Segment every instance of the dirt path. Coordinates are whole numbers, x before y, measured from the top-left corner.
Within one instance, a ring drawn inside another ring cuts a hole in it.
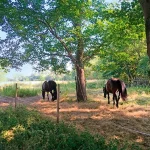
[[[120,109],[114,108],[113,109],[112,105],[108,105],[106,100],[104,100],[102,96],[99,96],[99,101],[95,96],[95,100],[90,102],[85,103],[69,102],[65,101],[65,97],[60,100],[60,121],[64,121],[68,123],[73,124],[78,128],[82,130],[86,129],[90,131],[92,133],[97,133],[102,135],[107,139],[120,139],[120,141],[137,142],[139,146],[143,148],[141,149],[150,149],[150,106],[143,106],[131,104],[127,105],[126,104],[120,105]],[[43,114],[48,117],[50,117],[56,120],[56,101],[53,102],[43,101],[40,96],[35,96],[37,97],[23,98],[18,98],[17,100],[18,104],[22,104],[27,106],[28,107],[36,109]],[[14,105],[15,100],[14,98],[6,97],[0,97],[0,108],[4,108],[10,105]]]

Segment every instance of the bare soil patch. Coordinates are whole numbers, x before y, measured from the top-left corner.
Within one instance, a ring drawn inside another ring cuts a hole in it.
[[[79,129],[83,130],[87,130],[94,134],[100,134],[104,136],[107,140],[112,139],[118,139],[121,141],[133,142],[137,142],[140,147],[145,150],[150,149],[150,105],[140,105],[133,103],[137,99],[141,99],[150,100],[150,96],[144,95],[135,95],[128,98],[128,101],[132,101],[129,103],[124,103],[120,100],[119,108],[113,108],[112,102],[109,106],[107,103],[107,99],[104,99],[102,94],[98,94],[100,95],[90,97],[91,101],[79,103],[74,101],[65,101],[69,98],[65,97],[61,97],[60,102],[60,120],[74,125]],[[41,96],[35,96],[37,97],[19,98],[17,100],[17,105],[26,105],[27,107],[36,109],[44,115],[53,119],[56,120],[56,107],[57,103],[56,101],[52,102],[42,100]],[[10,105],[14,105],[15,98],[5,97],[0,97],[0,108],[4,108]]]

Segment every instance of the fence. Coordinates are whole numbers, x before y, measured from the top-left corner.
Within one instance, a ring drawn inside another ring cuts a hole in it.
[[[150,86],[150,80],[149,79],[141,78],[137,78],[131,81],[132,82],[127,81],[125,82],[128,87],[135,86],[141,86],[145,87]]]

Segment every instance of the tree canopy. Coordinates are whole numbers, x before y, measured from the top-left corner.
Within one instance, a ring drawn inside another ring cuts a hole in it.
[[[103,39],[105,40],[105,45],[100,51],[100,57],[99,62],[95,67],[95,69],[100,71],[103,72],[103,76],[106,78],[114,76],[115,77],[120,77],[129,80],[131,80],[138,76],[142,76],[142,71],[140,75],[138,70],[142,66],[138,63],[145,62],[147,61],[142,61],[143,58],[145,60],[146,51],[145,38],[145,30],[143,14],[140,5],[138,1],[136,0],[137,1],[130,2],[124,1],[119,4],[114,4],[116,5],[111,4],[105,11],[104,15],[106,20],[102,22],[104,25],[107,24],[104,29],[105,31],[104,30],[105,35]],[[148,72],[148,67],[146,71],[144,72]]]
[[[98,56],[98,63],[94,66],[94,70],[102,72],[104,77],[108,77],[112,76],[132,79],[139,75],[146,74],[140,69],[147,60],[145,50],[145,31],[143,14],[138,0],[130,1],[126,1],[124,0],[118,3],[105,4],[105,1],[100,0],[92,1],[78,1],[62,0],[58,1],[44,0],[32,0],[28,1],[20,0],[1,0],[0,3],[1,10],[0,11],[0,22],[1,30],[7,33],[6,39],[0,41],[0,64],[5,68],[8,66],[15,68],[19,68],[24,63],[29,62],[33,64],[37,70],[46,70],[51,66],[54,71],[65,72],[67,68],[67,63],[72,63],[75,68],[79,67],[77,74],[88,65],[95,56]],[[145,72],[149,72],[149,67],[147,67]]]
[[[66,69],[66,65],[69,61],[76,65],[82,62],[76,61],[82,59],[83,63],[82,65],[87,62],[98,52],[102,42],[100,42],[100,34],[97,34],[96,30],[97,22],[96,14],[101,12],[104,7],[103,1],[100,2],[98,1],[92,3],[91,1],[72,1],[68,0],[62,1],[46,1],[42,0],[34,1],[36,0],[26,1],[17,0],[15,1],[1,1],[0,4],[3,12],[1,15],[1,22],[2,30],[8,33],[7,39],[1,41],[1,50],[3,49],[9,55],[7,56],[2,54],[10,63],[17,55],[18,59],[12,63],[13,67],[17,67],[18,62],[29,62],[29,61],[33,64],[39,66],[35,69],[43,70],[49,68],[50,65],[53,66],[53,70],[58,70],[62,72]],[[79,49],[84,45],[84,50]],[[13,56],[9,58],[8,56]]]

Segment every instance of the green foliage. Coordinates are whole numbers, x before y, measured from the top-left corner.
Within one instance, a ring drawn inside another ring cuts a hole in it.
[[[23,88],[19,88],[17,94],[18,92],[18,97],[27,97],[34,96],[38,95],[39,91],[39,89],[35,89],[27,88],[29,89],[25,88],[27,89]],[[5,86],[7,87],[2,87],[4,88],[0,91],[1,95],[6,96],[15,97],[16,91],[16,87],[14,86]]]
[[[92,81],[90,82],[91,81],[87,82],[87,88],[90,89],[96,89],[101,88],[105,85],[105,81],[101,79],[101,80]]]
[[[142,105],[144,106],[149,105],[150,105],[150,100],[146,100],[138,99],[140,100],[136,100],[136,104],[143,106]]]
[[[122,1],[121,3],[115,4],[111,4],[105,9],[103,14],[105,19],[104,21],[100,21],[98,25],[100,29],[102,23],[104,27],[104,32],[105,34],[103,39],[105,44],[102,47],[100,51],[100,58],[94,68],[96,70],[98,70],[103,73],[103,78],[108,78],[113,76],[115,77],[119,77],[127,80],[131,80],[137,76],[141,75],[142,77],[143,73],[141,71],[139,75],[139,72],[137,71],[138,67],[138,63],[144,58],[146,54],[145,47],[145,30],[143,14],[140,5],[138,1],[134,1]]]
[[[37,96],[39,92],[39,89],[20,89],[18,93],[19,98],[20,97],[24,97]]]
[[[142,57],[142,58],[139,62],[137,67],[137,71],[138,75],[142,77],[142,76],[145,77],[150,77],[150,61],[148,56],[146,56]]]
[[[6,96],[15,97],[16,90],[14,86],[5,86],[7,87],[3,87],[3,89],[1,89],[0,93],[2,94],[0,95]]]
[[[18,149],[34,150],[43,149],[41,150],[51,149],[62,150],[60,149],[71,150],[76,150],[80,149],[85,150],[94,150],[98,149],[113,150],[117,150],[118,144],[122,146],[122,150],[127,148],[124,147],[128,147],[116,140],[106,144],[105,140],[102,136],[98,135],[91,135],[89,132],[85,131],[79,131],[72,126],[70,126],[64,123],[55,124],[54,122],[50,120],[40,116],[36,111],[30,111],[23,107],[17,107],[17,109],[8,108],[5,110],[1,110],[0,113],[0,133],[1,131],[0,138],[0,149],[7,150],[13,150],[11,149],[20,150]]]
[[[68,93],[75,93],[76,91],[75,92],[76,87],[75,82],[68,81],[67,83],[62,81],[62,82],[59,83],[58,81],[59,85],[60,83],[60,90],[62,95],[66,97],[70,94]]]
[[[51,66],[54,71],[58,71],[62,73],[66,71],[67,67],[67,63],[71,63],[74,65],[78,64],[79,66],[83,68],[95,54],[99,53],[99,45],[101,44],[100,37],[97,33],[97,17],[99,18],[103,16],[97,13],[102,11],[106,6],[103,1],[96,1],[92,3],[91,1],[72,1],[68,0],[62,1],[41,1],[35,2],[35,0],[27,1],[14,1],[16,2],[11,1],[1,1],[0,5],[2,8],[2,15],[3,21],[1,22],[2,30],[8,34],[7,38],[1,42],[0,46],[4,51],[8,52],[9,49],[13,49],[11,50],[6,57],[5,53],[2,54],[11,61],[10,54],[14,58],[19,58],[11,62],[16,64],[20,61],[21,62],[30,62],[36,65],[36,70],[46,70]],[[24,49],[24,53],[18,51],[20,47]],[[8,45],[11,41],[11,47]],[[16,49],[15,53],[12,52]],[[10,63],[12,68],[13,64]],[[22,65],[22,63],[19,64]]]

